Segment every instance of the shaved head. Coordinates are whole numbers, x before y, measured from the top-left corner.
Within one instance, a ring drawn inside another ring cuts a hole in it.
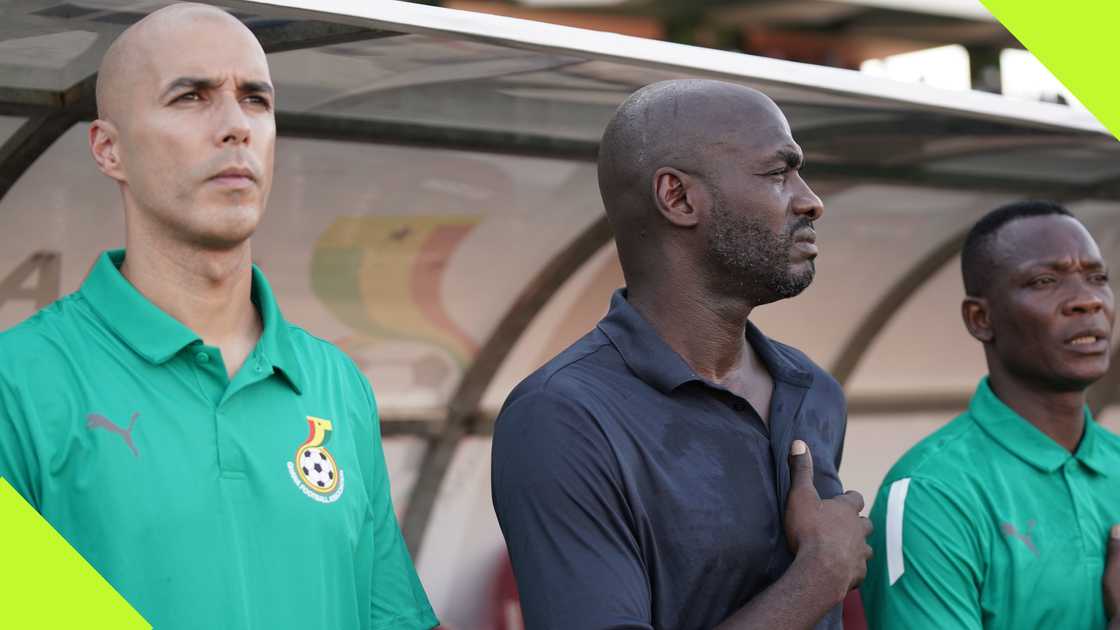
[[[608,214],[619,215],[625,209],[638,205],[649,206],[649,182],[659,166],[674,166],[686,170],[703,172],[712,146],[732,142],[731,136],[748,132],[754,124],[773,124],[775,117],[786,123],[779,109],[766,94],[745,86],[713,80],[673,80],[650,84],[631,94],[620,106],[605,130],[599,150],[598,169],[600,189]],[[641,199],[645,204],[634,204]]]
[[[598,176],[601,195],[615,238],[628,286],[684,268],[700,271],[701,279],[730,290],[757,304],[798,294],[812,280],[814,249],[791,265],[789,260],[796,241],[812,239],[811,224],[822,212],[820,201],[797,175],[804,158],[793,139],[789,125],[779,107],[765,94],[743,85],[711,80],[675,80],[651,84],[633,93],[621,104],[605,129],[599,149]]]
[[[192,3],[179,3],[157,10],[126,29],[112,44],[104,55],[97,77],[96,98],[99,118],[120,125],[128,120],[127,114],[133,93],[131,88],[141,83],[142,76],[155,76],[157,68],[151,67],[161,59],[157,52],[165,51],[170,34],[194,28],[205,28],[220,24],[244,33],[248,42],[259,50],[262,60],[265,55],[253,33],[238,20],[223,10],[207,5]]]

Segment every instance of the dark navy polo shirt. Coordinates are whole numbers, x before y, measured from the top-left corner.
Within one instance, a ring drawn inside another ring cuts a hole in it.
[[[610,311],[596,328],[522,382],[509,396],[497,420],[493,444],[492,492],[495,509],[510,552],[527,629],[571,630],[642,629],[688,630],[714,627],[779,578],[792,562],[781,522],[791,481],[787,455],[794,438],[806,440],[814,457],[816,488],[825,499],[843,492],[838,476],[847,412],[840,385],[799,351],[769,339],[749,323],[746,336],[775,381],[767,427],[746,400],[696,375],[627,301],[621,289],[612,298]],[[841,628],[839,606],[820,623],[817,628]]]

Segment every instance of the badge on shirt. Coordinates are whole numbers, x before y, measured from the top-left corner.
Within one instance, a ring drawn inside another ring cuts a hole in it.
[[[288,462],[288,469],[293,481],[307,497],[322,503],[332,503],[340,497],[344,489],[343,473],[338,467],[333,456],[326,447],[332,433],[332,424],[330,420],[307,415],[310,432],[308,439],[299,446],[292,461]]]

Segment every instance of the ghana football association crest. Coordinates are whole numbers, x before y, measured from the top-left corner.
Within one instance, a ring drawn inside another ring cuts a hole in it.
[[[310,432],[308,439],[297,448],[292,462],[288,462],[288,469],[293,481],[305,495],[314,500],[324,503],[332,503],[340,497],[344,489],[344,477],[333,456],[326,447],[332,432],[332,422],[328,420],[307,415]]]

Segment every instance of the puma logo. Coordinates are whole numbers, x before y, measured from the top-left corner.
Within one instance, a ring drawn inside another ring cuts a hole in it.
[[[1027,534],[1020,533],[1014,525],[1008,522],[1001,523],[1001,530],[1004,535],[1013,537],[1021,540],[1034,555],[1038,557],[1039,553],[1032,540],[1030,533],[1035,527],[1036,521],[1032,519],[1027,522]]]
[[[136,412],[132,416],[127,430],[120,427],[107,418],[99,414],[87,414],[87,428],[91,430],[98,428],[107,430],[120,436],[136,457],[140,456],[132,438],[132,432],[137,419],[140,414]]]

